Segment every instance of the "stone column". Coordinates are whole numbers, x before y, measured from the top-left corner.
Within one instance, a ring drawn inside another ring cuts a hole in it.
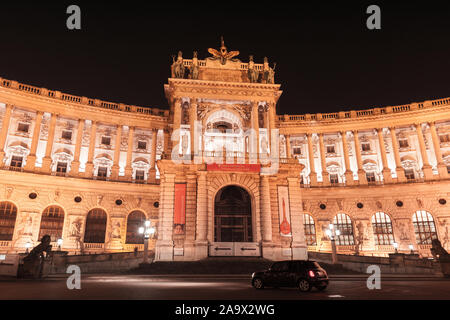
[[[404,170],[401,164],[398,141],[397,139],[395,127],[391,127],[389,128],[391,136],[392,144],[396,166],[397,181],[400,182],[405,182],[406,180]]]
[[[74,159],[71,165],[71,168],[69,174],[71,176],[78,176],[79,172],[80,160],[80,154],[82,142],[85,120],[81,119],[78,120],[78,125],[76,139],[75,146]]]
[[[42,170],[42,172],[48,173],[52,172],[51,171],[52,158],[51,158],[53,146],[55,131],[57,118],[57,114],[53,113],[51,116],[49,129],[48,134],[48,138],[46,146],[46,150],[45,155],[43,159]]]
[[[276,109],[275,111],[276,104],[274,103],[268,103],[268,141],[270,148],[272,154],[272,140],[271,136],[272,134],[272,130],[276,129],[275,123],[276,121]]]
[[[92,177],[94,174],[93,170],[94,168],[93,160],[94,156],[95,149],[96,143],[96,138],[97,122],[92,120],[91,125],[90,139],[89,143],[88,158],[85,168],[85,177]]]
[[[163,144],[164,142],[163,150],[165,157],[163,157],[163,159],[168,158],[166,159],[171,159],[171,155],[170,157],[171,152],[170,137],[170,133],[168,129],[164,129],[163,132]]]
[[[292,158],[291,148],[290,135],[285,135],[286,141],[286,157],[288,158]]]
[[[207,171],[197,171],[197,199],[196,204],[197,208],[196,221],[196,228],[195,251],[195,257],[197,260],[208,257],[208,243],[207,239],[208,225],[208,201],[207,178]]]
[[[5,114],[3,118],[2,127],[0,134],[0,166],[3,166],[4,162],[5,153],[4,148],[5,150],[5,143],[7,138],[12,109],[12,105],[8,104],[6,104]]]
[[[156,161],[157,141],[157,137],[158,129],[152,129],[151,151],[150,165],[149,176],[151,182],[152,182],[156,181]]]
[[[125,180],[131,180],[133,171],[131,164],[132,164],[133,141],[135,127],[129,127],[128,136],[128,143],[127,154],[125,172]]]
[[[330,185],[329,174],[327,170],[326,159],[325,147],[324,146],[323,133],[319,133],[319,137],[320,155],[321,159],[322,175],[323,182],[321,183],[325,186],[329,186]]]
[[[302,209],[303,208],[302,204],[301,193],[299,182],[299,179],[296,177],[288,177],[289,199],[289,203],[291,211],[291,219],[292,241],[292,259],[297,260],[307,260],[308,256],[307,251],[307,246],[305,238],[304,225],[304,217]]]
[[[271,211],[270,194],[270,190],[269,177],[266,175],[260,175],[260,183],[261,205],[261,214],[262,234],[263,246],[265,242],[272,242],[272,220]]]
[[[307,137],[308,149],[308,153],[310,168],[310,184],[313,186],[317,185],[317,174],[315,170],[314,157],[313,147],[312,142],[312,134],[308,132]]]
[[[196,137],[195,130],[195,122],[197,119],[197,103],[195,98],[191,98],[190,101],[189,119],[190,127],[190,148],[192,159],[197,155],[198,149],[197,145],[198,143],[198,138],[200,137]],[[197,146],[197,151],[196,149]]]
[[[30,154],[28,155],[25,167],[25,170],[33,171],[35,169],[36,155],[37,148],[40,136],[40,129],[43,116],[43,112],[37,110],[36,115],[35,128],[34,126],[32,141],[30,149]]]
[[[434,149],[435,155],[437,163],[437,168],[441,179],[446,178],[448,177],[448,173],[447,168],[444,162],[443,161],[442,154],[440,146],[440,141],[437,132],[435,124],[435,122],[430,122],[430,128]]]
[[[174,120],[173,127],[172,136],[170,139],[172,147],[172,149],[175,147],[179,148],[179,144],[181,143],[181,136],[179,130],[181,126],[181,113],[182,109],[181,104],[181,100],[182,99],[178,98],[174,100]],[[178,155],[179,153],[177,148],[177,150],[176,149]],[[177,134],[174,132],[178,132]],[[169,151],[172,152],[172,150]]]
[[[194,173],[186,174],[186,214],[185,229],[184,252],[184,260],[191,260],[195,259],[195,247],[196,225],[196,216],[197,212],[196,208],[197,190],[197,175]]]
[[[120,169],[119,165],[120,155],[121,143],[122,125],[118,125],[117,128],[114,153],[114,160],[111,172],[111,178],[114,180],[118,180],[119,176],[119,169]]]
[[[384,183],[388,183],[392,182],[392,177],[391,172],[388,166],[388,164],[385,147],[383,133],[383,128],[376,128],[379,142],[383,168],[382,171]]]
[[[429,163],[426,147],[424,139],[422,130],[421,123],[416,123],[415,125],[418,138],[419,142],[420,149],[423,165],[422,170],[424,174],[425,178],[425,180],[431,180],[433,179],[433,175],[431,166]]]
[[[160,261],[173,261],[173,216],[174,212],[175,178],[175,174],[166,174],[163,175],[161,183],[160,194],[161,203],[159,215],[160,219],[159,224],[158,239],[156,243],[156,247],[155,260]]]
[[[350,167],[349,153],[348,151],[347,132],[348,131],[341,131],[342,140],[344,157],[345,167],[345,171],[344,176],[345,174],[346,185],[352,185],[354,184],[353,173]]]
[[[363,184],[364,185],[368,184],[366,175],[364,170],[363,169],[362,159],[360,142],[359,139],[359,134],[357,130],[354,130],[353,132],[355,144],[355,150],[357,161],[358,172],[358,176],[359,184]]]
[[[259,131],[258,110],[258,103],[254,101],[252,104],[251,118],[252,122],[252,130],[253,128],[255,134],[254,137],[255,140],[254,143],[250,142],[250,145],[254,145],[255,146],[254,150],[250,150],[251,149],[250,147],[248,151],[256,154],[250,154],[250,158],[254,158],[257,162],[259,158],[259,148],[260,150],[259,144],[260,146],[259,139]],[[250,140],[253,137],[249,137]]]

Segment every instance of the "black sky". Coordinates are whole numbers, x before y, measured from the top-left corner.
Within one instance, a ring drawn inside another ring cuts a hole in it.
[[[77,95],[136,105],[168,108],[162,86],[168,79],[171,56],[181,50],[186,58],[192,58],[192,50],[197,50],[201,59],[207,57],[207,47],[219,47],[219,37],[223,34],[228,50],[240,50],[239,58],[246,62],[251,53],[260,64],[264,56],[277,63],[276,81],[282,84],[283,93],[276,112],[295,114],[338,111],[408,103],[450,96],[450,7],[440,2],[391,1],[391,3],[371,2],[326,1],[267,2],[223,1],[163,3],[124,1],[86,1],[35,2],[5,3],[0,4],[0,77]],[[82,31],[69,31],[66,27],[66,7],[71,4],[78,4],[82,11]],[[382,29],[374,31],[366,29],[366,7],[371,4],[379,4],[382,14]]]

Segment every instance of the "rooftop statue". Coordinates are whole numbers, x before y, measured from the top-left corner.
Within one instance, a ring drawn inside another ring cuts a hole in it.
[[[221,44],[220,51],[217,50],[209,47],[208,52],[213,55],[213,57],[208,57],[211,59],[220,59],[222,65],[226,65],[227,60],[232,60],[232,58],[238,55],[239,55],[239,51],[232,51],[228,52],[226,46],[225,48],[224,42],[223,35],[221,38]]]
[[[199,71],[199,64],[197,56],[197,51],[194,51],[193,54],[192,64],[190,72],[191,75],[191,79],[198,79]]]
[[[179,50],[177,60],[175,60],[175,56],[172,55],[173,62],[171,68],[171,74],[172,78],[184,78],[185,70],[184,64],[183,61],[182,52],[180,51]]]
[[[259,73],[255,68],[254,66],[253,55],[250,55],[249,57],[248,70],[248,78],[251,83],[255,83],[258,82]]]
[[[274,67],[272,68],[269,66],[268,59],[267,57],[264,58],[263,71],[263,78],[262,82],[264,83],[273,84],[274,82],[274,77],[276,65],[276,63],[274,63]]]

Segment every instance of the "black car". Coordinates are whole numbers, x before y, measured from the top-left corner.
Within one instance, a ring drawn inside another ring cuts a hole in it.
[[[255,289],[263,289],[265,286],[270,287],[298,287],[300,291],[305,292],[310,291],[312,287],[316,287],[320,291],[325,290],[329,282],[328,277],[326,272],[317,262],[309,260],[308,261],[300,260],[292,260],[288,261],[274,262],[268,270],[252,273],[252,284]]]

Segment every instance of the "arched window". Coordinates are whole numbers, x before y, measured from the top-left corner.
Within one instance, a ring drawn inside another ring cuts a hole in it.
[[[17,207],[13,203],[7,202],[0,202],[0,240],[5,241],[11,241],[13,237],[17,213]]]
[[[375,241],[375,245],[391,245],[394,241],[393,231],[392,224],[391,220],[389,216],[383,212],[376,212],[372,217],[372,224]]]
[[[89,212],[86,219],[86,225],[84,237],[84,243],[104,243],[105,239],[106,228],[107,222],[107,215],[105,211],[99,208],[95,208],[90,211]]]
[[[135,211],[131,212],[128,216],[127,220],[127,224],[126,243],[131,244],[143,244],[144,242],[144,235],[138,232],[140,227],[144,226],[144,223],[146,219],[145,214],[140,211]]]
[[[62,234],[64,221],[64,212],[62,208],[58,206],[49,206],[43,211],[41,221],[39,235],[39,240],[45,235],[51,235],[51,242],[55,242],[59,239],[62,238]]]
[[[336,237],[336,245],[354,245],[354,241],[353,230],[352,222],[349,216],[343,213],[340,213],[335,216],[333,220],[333,224],[336,230],[339,230],[340,234],[340,235]]]
[[[431,244],[433,239],[437,239],[437,235],[434,220],[431,214],[426,211],[421,210],[415,212],[413,216],[413,222],[416,238],[417,244]]]
[[[316,245],[316,237],[315,224],[313,218],[308,214],[304,214],[304,224],[305,236],[307,245],[311,246]]]

